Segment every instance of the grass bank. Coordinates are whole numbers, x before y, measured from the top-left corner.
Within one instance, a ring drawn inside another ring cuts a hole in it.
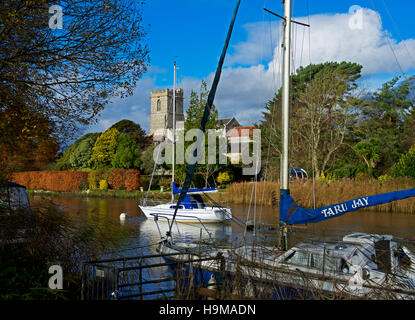
[[[316,207],[322,207],[360,197],[414,188],[415,184],[414,180],[409,178],[397,178],[384,181],[373,179],[360,180],[348,179],[328,181],[322,180],[315,181],[315,189]],[[262,182],[257,182],[255,199],[255,183],[251,182],[234,183],[230,185],[225,193],[212,194],[213,198],[218,201],[228,201],[234,204],[247,204],[256,202],[257,205],[276,205],[279,200],[279,189],[280,187],[278,182]],[[313,208],[314,203],[313,198],[313,182],[309,180],[304,182],[292,182],[290,185],[290,191],[292,196],[301,207]],[[415,197],[363,209],[386,212],[390,212],[415,213]]]
[[[28,195],[33,196],[39,195],[42,196],[48,196],[71,197],[79,197],[112,198],[137,199],[139,199],[146,196],[146,192],[142,192],[138,190],[133,191],[121,190],[95,190],[73,191],[59,191],[37,190],[26,190]],[[148,197],[157,198],[169,198],[171,194],[170,192],[151,191]]]

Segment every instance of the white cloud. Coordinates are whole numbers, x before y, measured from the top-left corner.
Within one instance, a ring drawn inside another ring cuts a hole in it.
[[[383,28],[381,19],[378,13],[369,9],[363,8],[352,14],[347,13],[330,15],[315,15],[310,17],[311,30],[310,28],[311,40],[310,42],[307,32],[304,43],[303,58],[305,52],[307,57],[302,64],[307,64],[309,48],[311,53],[311,63],[318,63],[328,61],[346,61],[357,62],[363,66],[362,75],[369,75],[379,73],[392,73],[401,71],[394,56],[394,52],[404,72],[415,68],[415,39],[408,39],[399,42],[392,38],[388,32]],[[302,45],[302,37],[298,36],[294,44],[298,50]],[[295,55],[297,61],[299,61],[300,49]]]
[[[361,15],[361,25],[355,23],[356,13],[332,14],[323,14],[311,16],[310,21],[311,26],[310,33],[304,27],[293,25],[292,29],[293,69],[313,63],[320,63],[328,61],[344,61],[357,62],[363,66],[362,73],[364,79],[370,79],[370,84],[380,84],[376,80],[379,74],[385,80],[385,75],[390,74],[390,78],[396,74],[400,74],[400,67],[406,72],[415,69],[415,39],[407,39],[399,42],[392,38],[383,28],[380,17],[377,12],[369,9],[360,9],[357,13]],[[234,51],[228,60],[228,66],[223,71],[215,102],[222,117],[236,116],[242,124],[251,124],[258,121],[262,116],[263,107],[272,97],[281,84],[280,66],[281,62],[281,38],[281,23],[269,23],[267,29],[262,22],[245,25],[248,35],[247,42],[234,45]],[[239,65],[261,60],[266,54],[259,48],[261,44],[268,47],[271,43],[271,37],[274,44],[272,60],[265,64],[255,64],[247,67]],[[297,21],[308,22],[307,18],[296,18]],[[263,39],[259,34],[265,30],[267,34]],[[206,77],[211,81],[213,73]],[[397,63],[394,53],[398,59],[400,66]]]
[[[377,76],[387,78],[388,73],[392,76],[401,73],[393,54],[395,53],[404,72],[415,69],[415,39],[395,40],[385,31],[378,13],[369,9],[361,9],[362,21],[361,27],[356,25],[350,27],[350,21],[354,16],[348,13],[330,14],[322,14],[310,16],[310,40],[308,30],[303,31],[303,27],[293,25],[293,68],[312,63],[319,63],[327,61],[351,61],[363,65],[363,79],[371,79],[371,84],[378,83]],[[265,103],[271,99],[281,83],[279,70],[281,65],[280,48],[281,23],[271,22],[246,24],[247,40],[232,46],[231,54],[227,56],[215,100],[221,118],[235,116],[244,126],[260,121]],[[149,99],[150,91],[155,89],[155,74],[153,79],[148,75],[138,82],[134,95],[123,100],[117,99],[104,110],[97,126],[89,128],[88,132],[104,130],[117,121],[126,118],[139,123],[144,129],[149,130]],[[187,107],[191,90],[199,91],[201,79],[183,75],[177,86],[184,89],[185,99],[185,107]],[[213,72],[205,78],[209,86],[214,76]],[[162,77],[162,71],[155,67],[154,71]],[[300,17],[297,21],[308,22],[308,18]]]

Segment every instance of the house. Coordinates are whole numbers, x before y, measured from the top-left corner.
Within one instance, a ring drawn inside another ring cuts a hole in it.
[[[228,147],[228,151],[227,155],[230,159],[232,164],[240,163],[242,154],[242,150],[245,148],[249,148],[249,144],[253,141],[253,130],[257,127],[253,126],[236,126],[227,132]]]

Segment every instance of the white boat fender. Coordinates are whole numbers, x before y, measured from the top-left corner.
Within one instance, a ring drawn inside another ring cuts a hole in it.
[[[128,216],[126,213],[121,213],[120,216],[120,221],[123,222],[125,221]]]
[[[208,280],[209,289],[216,289],[216,280],[214,274],[211,274],[209,281]]]
[[[216,280],[214,274],[211,274],[210,278],[208,282],[208,289],[213,290],[217,290]],[[209,297],[208,296],[207,300],[214,300],[213,298]]]

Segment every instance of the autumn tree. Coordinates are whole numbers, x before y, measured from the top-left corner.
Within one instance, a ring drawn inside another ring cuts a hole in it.
[[[57,1],[45,0],[8,0],[0,2],[0,134],[3,138],[1,143],[3,148],[9,152],[19,152],[19,140],[32,140],[52,130],[60,140],[71,137],[78,127],[92,123],[103,108],[114,96],[123,97],[132,94],[134,87],[145,71],[149,60],[149,52],[144,43],[145,31],[142,25],[142,3],[131,0],[96,0],[92,1],[72,0],[59,2],[56,13],[61,10],[63,20],[62,29],[54,28],[58,25],[49,10]],[[45,119],[47,126],[42,126]]]
[[[18,109],[9,109],[2,113],[0,105],[0,133],[1,137],[0,146],[0,159],[2,170],[6,172],[17,171],[25,171],[40,170],[44,169],[56,160],[58,151],[60,147],[58,140],[54,132],[53,125],[41,114],[37,112],[30,113],[26,110]],[[17,117],[18,121],[15,121]]]
[[[117,146],[117,139],[120,133],[117,129],[113,128],[107,130],[98,137],[93,148],[93,152],[91,158],[88,163],[89,167],[96,169],[101,169],[110,168],[112,164],[112,161],[115,155]]]

